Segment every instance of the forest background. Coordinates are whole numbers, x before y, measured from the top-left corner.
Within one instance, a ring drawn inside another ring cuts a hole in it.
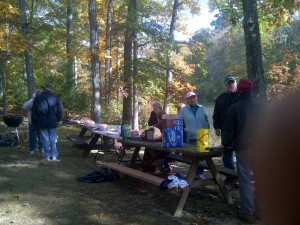
[[[115,124],[130,123],[135,130],[145,126],[151,110],[151,103],[157,101],[162,102],[167,112],[176,113],[175,104],[185,101],[184,96],[187,91],[193,90],[198,94],[201,104],[214,101],[223,90],[225,77],[232,74],[238,78],[248,77],[255,82],[247,70],[248,55],[246,49],[243,21],[246,10],[245,1],[235,0],[209,0],[210,10],[219,10],[210,28],[197,30],[190,39],[185,41],[175,41],[174,32],[188,32],[189,23],[187,14],[201,14],[201,0],[90,0],[86,1],[72,0],[0,0],[0,106],[3,110],[3,115],[10,113],[19,114],[25,101],[31,97],[35,89],[40,88],[49,81],[54,87],[55,93],[62,101],[66,118],[87,116],[92,118],[97,122]],[[257,11],[262,50],[263,72],[259,78],[266,86],[265,92],[267,102],[272,103],[299,87],[300,77],[300,34],[299,1],[293,0],[270,0],[258,1],[248,0],[254,4]]]

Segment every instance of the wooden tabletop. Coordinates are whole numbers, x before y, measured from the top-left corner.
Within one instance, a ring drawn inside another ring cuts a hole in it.
[[[196,146],[194,145],[188,144],[184,144],[183,147],[175,147],[170,148],[164,147],[162,146],[162,142],[149,142],[141,140],[134,139],[130,139],[126,141],[122,140],[118,140],[125,146],[144,147],[146,148],[163,151],[170,152],[188,154],[188,155],[197,156],[202,158],[209,157],[218,157],[223,155],[227,150],[228,149],[221,146],[222,147],[208,147],[209,151],[210,152],[198,152]]]

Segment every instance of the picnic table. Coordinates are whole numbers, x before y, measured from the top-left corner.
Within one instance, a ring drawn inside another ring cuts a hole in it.
[[[103,165],[114,170],[145,181],[152,184],[159,186],[164,180],[163,178],[150,174],[141,171],[130,167],[137,163],[136,162],[138,158],[139,153],[142,147],[149,149],[166,153],[175,154],[178,156],[177,158],[182,160],[182,162],[188,162],[187,164],[189,167],[186,179],[190,186],[190,188],[185,188],[181,191],[180,198],[175,211],[174,216],[180,216],[189,194],[190,189],[203,186],[208,185],[216,184],[224,197],[225,201],[229,204],[234,204],[230,193],[225,185],[221,176],[212,158],[222,156],[226,150],[225,148],[221,147],[209,147],[209,152],[197,152],[196,146],[185,143],[183,147],[169,148],[163,147],[161,142],[148,142],[140,140],[119,140],[122,144],[124,148],[135,148],[131,158],[129,165],[122,165],[118,163],[103,163]],[[199,164],[203,159],[206,163],[207,167],[212,174],[212,178],[203,180],[194,180],[197,168]]]
[[[97,153],[101,152],[110,151],[114,152],[118,149],[115,149],[115,145],[114,140],[118,140],[122,139],[119,134],[118,132],[109,130],[99,130],[99,128],[95,126],[92,126],[82,123],[78,125],[82,126],[81,127],[81,130],[79,134],[69,134],[67,135],[67,139],[72,142],[74,146],[83,151],[82,157],[86,157],[90,154],[91,150],[97,150]]]

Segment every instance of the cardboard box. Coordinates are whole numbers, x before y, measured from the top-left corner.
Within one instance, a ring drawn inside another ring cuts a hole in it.
[[[166,147],[182,147],[183,145],[183,129],[177,130],[176,130],[173,128],[164,128],[163,130],[163,134],[162,138],[163,146]]]
[[[174,128],[175,125],[183,126],[183,122],[182,119],[179,119],[178,115],[172,114],[164,114],[162,117],[162,129],[167,128]]]

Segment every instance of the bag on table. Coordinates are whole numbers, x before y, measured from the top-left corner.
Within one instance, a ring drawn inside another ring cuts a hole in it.
[[[146,128],[142,134],[141,133],[141,138],[142,136],[143,140],[148,141],[161,141],[162,139],[162,135],[161,131],[158,128],[151,126],[147,128]]]

